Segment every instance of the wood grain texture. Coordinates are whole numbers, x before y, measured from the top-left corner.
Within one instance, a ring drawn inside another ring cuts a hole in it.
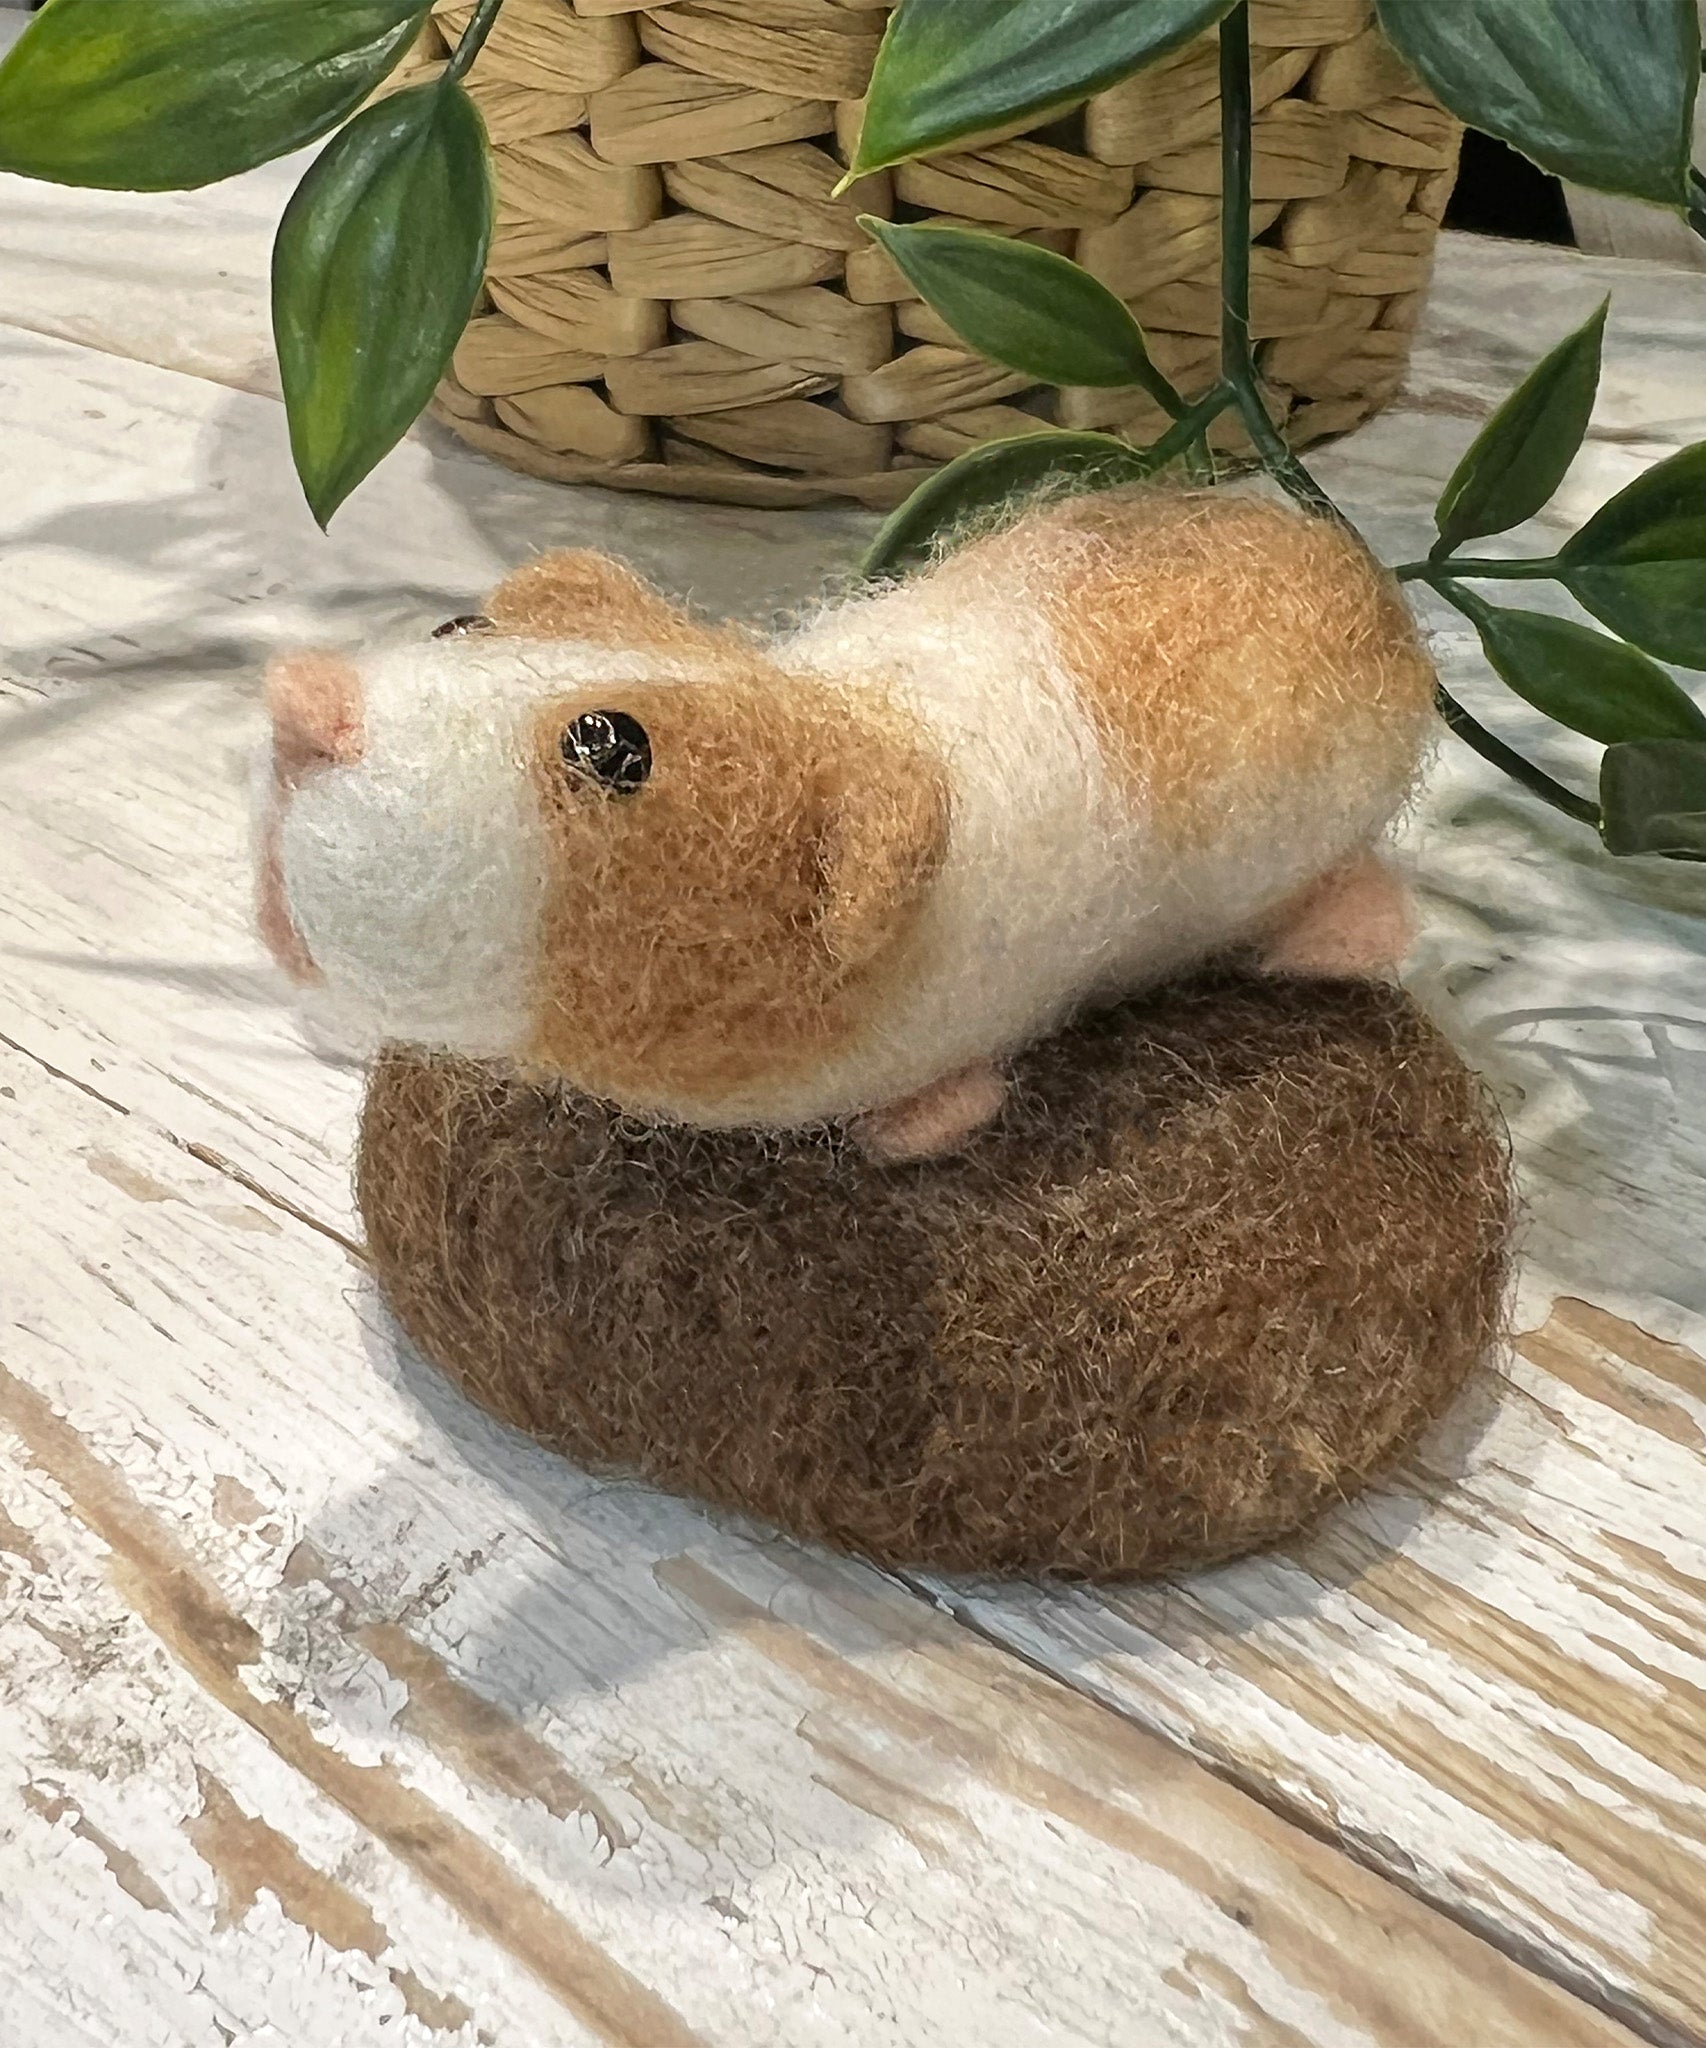
[[[950,1591],[951,1606],[992,1636],[1207,1759],[1288,1812],[1357,1846],[1366,1859],[1613,2007],[1657,2023],[1661,2038],[1693,2039],[1706,2006],[1706,1534],[1698,1467],[1706,1432],[1706,1364],[1584,1305],[1566,1301],[1385,1490],[1342,1511],[1310,1540],[1184,1585],[1064,1599],[1001,1588]]]
[[[1031,1672],[871,1571],[745,1536],[640,1487],[591,1482],[486,1422],[397,1350],[360,1267],[324,1234],[274,1210],[235,1224],[229,1179],[18,1054],[6,1055],[1,1281],[12,1317],[0,1379],[6,1509],[26,1552],[7,1620],[31,1646],[0,1681],[37,1803],[5,1862],[7,1892],[28,1883],[49,1831],[144,1946],[122,1992],[166,1969],[146,1943],[239,1947],[273,1924],[372,2011],[409,2002],[496,2042],[593,2039],[623,2048],[898,2043],[1247,2039],[1450,2044],[1472,2025],[1487,2043],[1615,2043],[1623,2031],[1214,1777],[1173,1747]],[[111,1647],[103,1687],[44,1675],[96,1627]],[[275,1994],[285,2039],[314,2039],[308,1995],[286,1979]],[[30,1969],[56,1988],[68,1963],[42,1929]],[[131,1745],[114,1785],[112,1744]]]
[[[1454,748],[1443,754],[1406,838],[1426,917],[1412,981],[1496,1088],[1512,1122],[1529,1208],[1522,1347],[1391,1485],[1277,1558],[1114,1600],[1039,1588],[934,1586],[962,1627],[874,1575],[763,1542],[636,1488],[595,1484],[477,1420],[396,1348],[344,1244],[354,1071],[310,1058],[249,935],[243,781],[258,718],[249,680],[271,646],[451,616],[535,545],[612,545],[670,585],[747,615],[812,596],[870,524],[844,512],[767,516],[533,486],[420,436],[362,491],[325,544],[294,500],[275,404],[231,389],[265,323],[255,298],[193,379],[122,358],[161,345],[157,309],[46,291],[34,325],[98,329],[101,351],[0,332],[0,450],[9,480],[0,568],[0,1034],[18,1048],[0,1085],[0,1282],[9,1456],[0,1461],[1,1712],[0,1975],[28,2045],[267,2038],[323,2044],[593,2041],[632,1983],[642,2021],[734,2043],[1601,2041],[1625,2032],[1545,1984],[1571,1985],[1651,2041],[1702,2039],[1703,1656],[1706,1038],[1698,874],[1604,861],[1590,843]],[[1452,239],[1405,401],[1319,467],[1390,560],[1423,551],[1426,507],[1483,417],[1545,342],[1618,284],[1600,418],[1537,549],[1660,453],[1706,432],[1698,370],[1706,281]],[[488,1855],[582,1987],[567,1999],[456,1898],[457,1867]],[[1588,760],[1493,686],[1464,632],[1432,617],[1452,687],[1562,775]],[[99,195],[68,195],[66,263],[93,278],[112,233]],[[113,1967],[77,1977],[42,1965],[95,1926]],[[33,289],[4,259],[20,215],[0,213],[0,318]],[[196,219],[161,205],[148,231],[191,257]]]
[[[1706,1365],[1706,1271],[1699,1256],[1706,1177],[1706,882],[1662,863],[1609,863],[1585,835],[1448,746],[1404,835],[1424,926],[1407,978],[1493,1085],[1512,1127],[1527,1210],[1520,1322],[1531,1332],[1391,1485],[1340,1513],[1310,1542],[1184,1585],[1102,1598],[990,1587],[933,1588],[990,1636],[1177,1741],[1520,1954],[1671,2042],[1706,2036],[1702,1859],[1706,1854],[1706,1604]],[[1605,380],[1593,434],[1558,501],[1521,544],[1548,553],[1601,501],[1651,461],[1706,433],[1695,349],[1706,330],[1706,284],[1654,271],[1453,239],[1404,400],[1315,466],[1389,560],[1424,551],[1430,503],[1476,429],[1538,351],[1616,287]],[[1463,623],[1441,608],[1427,615],[1448,681],[1479,715],[1578,787],[1589,787],[1595,750],[1560,734],[1493,684]],[[1566,608],[1546,586],[1529,585],[1523,602]]]

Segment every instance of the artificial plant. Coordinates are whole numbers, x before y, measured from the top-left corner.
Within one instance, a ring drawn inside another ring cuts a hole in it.
[[[274,325],[296,464],[313,513],[323,523],[422,411],[478,298],[493,201],[481,119],[461,84],[503,2],[481,0],[438,79],[366,105],[426,24],[426,0],[48,0],[0,69],[0,167],[65,183],[134,189],[199,186],[338,130],[286,209],[274,251]],[[865,221],[918,291],[974,350],[1047,383],[1142,387],[1172,422],[1147,448],[1111,435],[1047,431],[981,447],[930,476],[882,529],[866,568],[890,574],[1011,493],[1067,476],[1087,487],[1154,475],[1176,461],[1200,478],[1215,474],[1208,427],[1236,411],[1262,469],[1321,517],[1342,517],[1268,417],[1250,332],[1252,105],[1248,0],[898,0],[879,54],[849,179],[1060,112],[1218,28],[1222,135],[1222,347],[1218,381],[1193,398],[1161,375],[1129,310],[1076,263],[1011,239],[950,228]],[[1605,748],[1595,797],[1572,791],[1499,740],[1442,690],[1441,710],[1458,736],[1561,812],[1598,830],[1610,851],[1706,860],[1706,716],[1659,661],[1706,669],[1706,442],[1638,477],[1549,559],[1465,557],[1465,545],[1515,528],[1549,502],[1582,441],[1598,383],[1604,307],[1541,362],[1478,437],[1441,496],[1434,549],[1395,573],[1431,586],[1475,624],[1494,670],[1524,699]],[[1702,52],[1695,0],[1374,0],[1383,32],[1449,110],[1569,180],[1675,209],[1706,236],[1706,183],[1690,156]],[[1612,633],[1488,600],[1472,584],[1555,579]]]

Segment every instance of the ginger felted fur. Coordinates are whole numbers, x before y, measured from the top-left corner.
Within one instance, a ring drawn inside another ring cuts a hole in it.
[[[887,1166],[825,1129],[778,1135],[641,1122],[572,1092],[443,1055],[392,1048],[374,1068],[362,1131],[359,1190],[376,1272],[405,1329],[476,1400],[591,1467],[624,1469],[895,1565],[1099,1576],[1160,1572],[1221,1559],[1281,1537],[1356,1489],[1436,1414],[1498,1333],[1512,1200],[1502,1136],[1476,1082],[1404,994],[1374,982],[1204,979],[1091,1015],[1019,1057],[995,1120],[953,1158]]]
[[[609,560],[548,554],[505,581],[482,616],[371,654],[292,656],[271,674],[275,737],[261,826],[262,929],[289,971],[383,1039],[364,1114],[358,1187],[379,1282],[419,1346],[490,1408],[591,1466],[634,1472],[895,1564],[1107,1575],[1173,1570],[1273,1541],[1356,1487],[1438,1410],[1498,1329],[1511,1201],[1502,1144],[1476,1084],[1405,996],[1376,979],[1407,943],[1405,901],[1377,847],[1428,742],[1432,674],[1396,588],[1349,534],[1254,497],[1148,490],[1036,506],[905,583],[845,600],[770,642],[695,620]]]
[[[1402,898],[1372,849],[1408,791],[1430,731],[1432,674],[1397,589],[1351,535],[1256,497],[1147,489],[1040,506],[903,584],[847,600],[769,643],[696,622],[617,565],[586,554],[546,556],[507,581],[473,630],[366,655],[297,657],[275,670],[276,765],[263,837],[263,926],[282,961],[377,1036],[510,1064],[646,1114],[713,1128],[859,1119],[871,1146],[892,1156],[951,1148],[999,1108],[1001,1064],[1089,1004],[1148,987],[1234,947],[1265,948],[1286,971],[1378,971],[1403,948]]]

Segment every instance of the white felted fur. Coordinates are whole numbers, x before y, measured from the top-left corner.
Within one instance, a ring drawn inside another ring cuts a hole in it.
[[[308,1003],[324,1007],[341,1035],[442,1046],[483,1058],[520,1056],[532,1036],[538,923],[545,882],[544,829],[522,759],[528,710],[538,700],[587,680],[630,682],[657,673],[658,663],[600,648],[474,637],[397,645],[360,662],[366,746],[355,765],[312,772],[284,806],[280,845],[283,876],[291,911],[326,985]]]
[[[777,1123],[889,1103],[982,1058],[1006,1055],[1046,1033],[1089,997],[1134,991],[1250,936],[1268,913],[1380,832],[1401,804],[1408,778],[1335,751],[1304,785],[1241,786],[1210,846],[1183,864],[1165,851],[1138,801],[1109,774],[1098,735],[1025,574],[1014,576],[1012,558],[968,552],[931,576],[830,612],[777,649],[782,665],[819,671],[829,684],[874,673],[930,723],[950,768],[955,813],[948,855],[932,886],[918,951],[919,971],[854,1050],[805,1089],[771,1098]],[[1066,534],[1026,570],[1037,581],[1058,576],[1062,554],[1085,544]]]
[[[1318,762],[1278,787],[1236,767],[1209,839],[1184,858],[1152,824],[1149,793],[1105,759],[1105,739],[1050,625],[1041,599],[1090,538],[1065,527],[1030,550],[971,548],[915,582],[830,609],[771,650],[780,667],[832,691],[879,690],[921,719],[947,767],[952,807],[947,853],[930,883],[907,973],[881,996],[853,1043],[814,1070],[758,1081],[735,1097],[669,1108],[702,1123],[792,1125],[882,1108],[980,1060],[1002,1058],[1055,1026],[1088,998],[1133,990],[1253,936],[1275,909],[1377,835],[1400,805],[1421,744],[1402,756],[1324,724]],[[525,765],[528,712],[540,699],[580,685],[644,681],[694,679],[679,657],[556,642],[472,638],[399,647],[362,664],[367,749],[359,764],[309,775],[285,812],[281,858],[292,913],[339,1003],[382,1035],[483,1057],[522,1056],[534,1038],[539,921],[548,870],[537,796]]]
[[[1007,1053],[1039,1034],[1093,987],[1118,980],[1130,944],[1133,904],[1123,888],[1110,886],[1130,836],[1130,816],[1109,782],[1098,741],[1040,615],[1012,593],[973,587],[950,567],[936,575],[827,613],[776,650],[782,666],[820,674],[828,687],[859,687],[861,678],[880,677],[897,700],[923,717],[947,764],[954,802],[948,852],[931,886],[914,954],[919,966],[847,1056],[775,1102],[775,1122],[792,1123],[887,1104],[987,1055]]]

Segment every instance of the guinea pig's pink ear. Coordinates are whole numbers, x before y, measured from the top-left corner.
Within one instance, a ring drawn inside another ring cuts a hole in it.
[[[938,766],[917,752],[880,749],[878,758],[864,763],[865,771],[836,773],[828,787],[817,851],[824,899],[818,927],[833,956],[845,968],[858,971],[905,933],[946,850],[950,809],[946,779]]]
[[[626,566],[598,553],[581,549],[548,552],[513,572],[493,592],[484,609],[500,633],[531,638],[570,639],[616,647],[659,646],[684,647],[732,641],[734,636],[695,621],[688,612],[666,599]]]

